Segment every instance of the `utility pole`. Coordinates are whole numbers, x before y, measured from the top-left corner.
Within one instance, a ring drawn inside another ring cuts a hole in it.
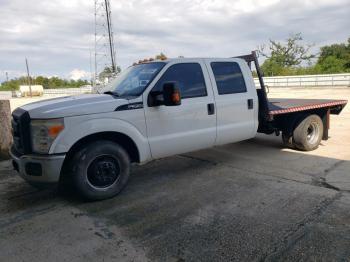
[[[6,82],[10,81],[9,80],[8,76],[8,72],[4,73],[6,74]]]
[[[92,70],[92,52],[90,48],[90,62],[89,60],[90,64],[90,83],[93,88],[94,85],[94,78]]]
[[[31,83],[29,69],[27,58],[25,58],[27,73],[28,83],[29,87],[30,97],[32,97],[32,92]]]
[[[95,0],[95,73],[95,85],[99,80],[99,74],[104,71],[105,68],[111,68],[111,75],[108,77],[112,77],[116,75],[116,63],[114,42],[113,35],[113,28],[111,16],[111,8],[109,0]]]
[[[109,0],[105,0],[106,16],[106,20],[108,32],[110,49],[110,53],[112,66],[112,73],[114,74],[116,73],[115,56],[114,45],[112,28],[111,15],[110,3]]]

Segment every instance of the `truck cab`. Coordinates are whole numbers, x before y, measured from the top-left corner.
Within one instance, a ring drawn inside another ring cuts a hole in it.
[[[254,137],[258,127],[257,95],[250,71],[246,64],[239,59],[175,59],[168,62],[160,73],[148,87],[142,95],[148,139],[152,158],[159,158],[238,141]],[[179,90],[181,97],[181,102],[175,106],[162,106],[162,89],[168,83],[173,83]]]
[[[67,178],[85,198],[95,200],[109,198],[119,193],[127,183],[130,171],[130,163],[145,163],[151,160],[253,138],[259,129],[266,133],[284,129],[279,126],[281,121],[273,122],[267,111],[268,107],[264,87],[258,93],[246,57],[224,59],[216,58],[183,58],[142,62],[128,68],[98,94],[83,95],[46,100],[26,105],[14,111],[12,120],[14,142],[11,152],[14,167],[24,179],[35,186],[50,183],[57,183]]]

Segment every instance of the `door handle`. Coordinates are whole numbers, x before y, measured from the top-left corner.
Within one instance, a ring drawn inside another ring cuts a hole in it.
[[[215,113],[215,107],[214,103],[211,103],[207,105],[208,115],[214,115]]]
[[[253,99],[248,99],[247,102],[248,109],[253,109],[254,104]]]

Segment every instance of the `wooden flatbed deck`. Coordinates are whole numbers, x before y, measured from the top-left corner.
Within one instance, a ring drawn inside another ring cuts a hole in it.
[[[317,99],[288,99],[279,98],[275,99],[269,99],[268,102],[269,115],[275,115],[291,113],[296,112],[309,110],[323,108],[330,108],[334,107],[341,106],[341,110],[347,104],[348,100],[339,100]]]

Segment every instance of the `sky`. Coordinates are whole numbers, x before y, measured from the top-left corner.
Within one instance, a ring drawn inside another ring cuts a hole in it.
[[[301,32],[306,43],[315,45],[312,51],[317,52],[320,46],[334,43],[345,42],[350,36],[350,0],[196,0],[111,0],[112,16],[117,65],[124,69],[134,62],[163,52],[169,57],[230,57],[248,53],[271,39],[282,41],[292,34]],[[28,57],[31,75],[57,76],[69,79],[89,78],[94,55],[94,0],[0,0],[0,82],[4,81],[6,71],[11,79],[25,74],[25,57]]]

